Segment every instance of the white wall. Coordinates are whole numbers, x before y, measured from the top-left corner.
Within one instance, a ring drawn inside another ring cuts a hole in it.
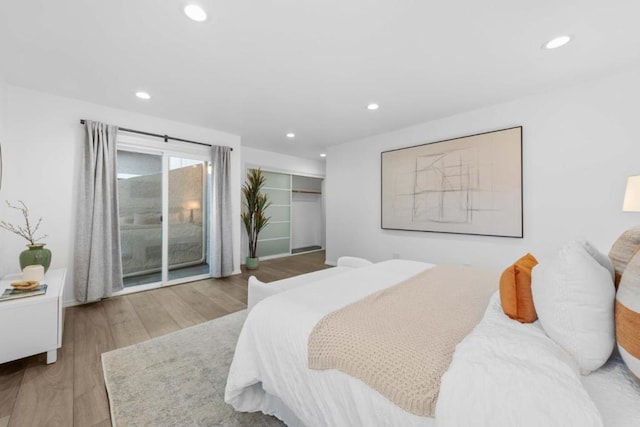
[[[6,109],[7,93],[7,86],[3,76],[0,71],[0,145],[4,139],[5,135]],[[1,192],[0,195],[1,198]]]
[[[259,167],[268,171],[324,178],[325,174],[325,162],[322,160],[315,160],[303,158],[246,147],[243,147],[242,158],[243,156],[243,170],[249,167]],[[244,182],[244,176],[242,181]]]
[[[315,160],[303,158],[246,147],[243,147],[242,155],[243,159],[243,175],[240,183],[244,183],[247,168],[251,168],[258,167],[266,171],[321,178],[325,177],[325,160]],[[242,231],[242,254],[243,264],[248,252],[248,246],[246,232]],[[324,247],[324,234],[325,221],[324,214],[322,214],[321,223],[321,243]]]
[[[460,263],[501,269],[529,250],[540,260],[553,256],[563,241],[583,236],[591,241],[601,250],[608,251],[616,237],[627,228],[640,223],[640,214],[623,213],[621,209],[627,176],[640,174],[640,139],[637,127],[640,95],[640,70],[634,70],[584,85],[486,108],[329,148],[327,164],[327,261],[332,264],[342,255],[361,256],[376,261],[392,258],[394,253],[403,258],[442,263]],[[524,223],[524,239],[381,230],[380,225],[380,152],[387,150],[509,127],[523,125]]]
[[[240,200],[241,160],[240,137],[214,130],[111,108],[16,87],[9,86],[6,131],[6,140],[3,145],[5,171],[1,198],[14,201],[20,199],[25,201],[34,215],[43,217],[42,230],[47,233],[46,244],[54,252],[51,268],[67,267],[68,271],[65,289],[65,300],[67,304],[74,300],[73,284],[74,230],[80,158],[80,150],[84,141],[83,128],[78,121],[82,118],[96,120],[121,126],[233,147],[231,172],[233,213],[234,253],[234,269],[239,272],[240,262]],[[0,275],[19,270],[18,255],[25,247],[25,241],[0,229]],[[0,218],[9,218],[6,208],[0,206]]]

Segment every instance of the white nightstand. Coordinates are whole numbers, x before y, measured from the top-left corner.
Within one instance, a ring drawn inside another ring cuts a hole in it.
[[[52,269],[47,272],[42,282],[48,285],[46,294],[42,295],[6,301],[0,301],[0,363],[6,362],[41,353],[47,352],[47,364],[54,363],[57,359],[57,349],[61,347],[64,322],[63,295],[66,269]],[[0,282],[0,293],[9,288],[11,282],[20,280],[21,274],[5,276]]]

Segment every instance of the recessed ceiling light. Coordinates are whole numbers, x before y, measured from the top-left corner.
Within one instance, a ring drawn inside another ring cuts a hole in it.
[[[324,158],[328,156],[324,153],[323,153],[319,155],[321,156],[320,157]]]
[[[295,134],[290,132],[291,133],[287,133],[286,136],[286,137],[291,139],[295,138]]]
[[[561,36],[559,36],[545,43],[543,47],[546,49],[555,49],[561,47],[565,45],[571,41],[571,36],[565,35]]]
[[[184,13],[191,19],[197,22],[202,22],[207,19],[207,15],[203,8],[196,4],[188,4],[184,9]]]
[[[150,94],[146,92],[142,91],[137,91],[135,95],[139,98],[141,99],[148,100],[151,98]]]
[[[379,105],[375,103],[371,103],[367,105],[367,109],[370,110],[375,110],[379,109]]]

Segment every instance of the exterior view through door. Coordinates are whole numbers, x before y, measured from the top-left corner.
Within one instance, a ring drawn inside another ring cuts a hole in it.
[[[124,287],[128,288],[141,285],[175,283],[209,275],[208,253],[209,241],[208,219],[209,215],[209,182],[208,175],[209,161],[173,155],[166,153],[139,152],[120,149],[118,153],[118,190]]]

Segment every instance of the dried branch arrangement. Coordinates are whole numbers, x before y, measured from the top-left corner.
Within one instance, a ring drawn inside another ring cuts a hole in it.
[[[35,245],[39,241],[48,236],[46,234],[36,237],[36,234],[42,222],[42,218],[41,217],[33,227],[29,217],[29,210],[23,201],[19,200],[18,203],[21,206],[13,205],[6,201],[8,207],[21,211],[25,221],[25,226],[16,226],[0,219],[0,228],[4,229],[22,237],[28,241],[30,245]]]

